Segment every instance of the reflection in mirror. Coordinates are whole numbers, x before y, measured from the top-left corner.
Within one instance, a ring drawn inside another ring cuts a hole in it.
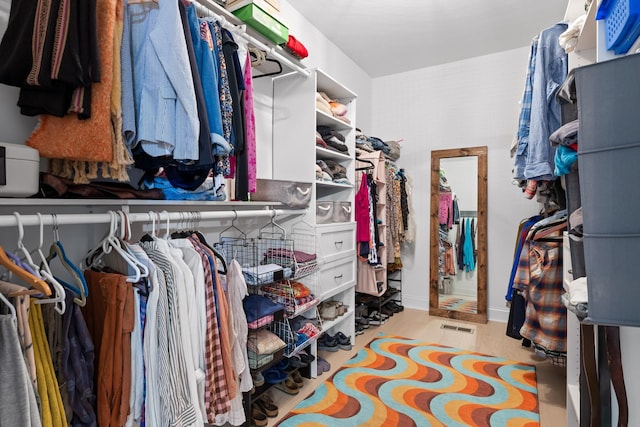
[[[477,212],[477,156],[468,157],[448,158],[440,160],[439,218],[439,261],[438,278],[439,308],[477,314],[477,250],[476,232]]]
[[[487,176],[486,147],[467,148],[431,151],[431,226],[430,293],[430,314],[463,320],[486,322],[486,192]]]

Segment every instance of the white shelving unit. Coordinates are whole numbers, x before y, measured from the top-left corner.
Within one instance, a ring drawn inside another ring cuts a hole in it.
[[[575,51],[569,54],[569,69],[614,59],[625,55],[617,55],[606,49],[605,32],[605,24],[603,20],[595,21],[596,11],[603,0],[593,0],[587,12],[587,18],[579,37]],[[580,334],[579,321],[573,313],[569,312],[567,324],[568,351],[567,356],[567,427],[580,426],[580,391],[579,384],[580,354]],[[629,411],[629,420],[633,423],[640,418],[640,408],[633,404],[640,401],[640,383],[636,382],[640,375],[640,369],[634,361],[640,351],[640,328],[621,326],[620,331],[621,350]],[[584,8],[585,0],[569,0],[564,21],[571,22],[585,12]],[[563,277],[565,284],[573,278],[567,273],[570,268],[570,255],[566,252],[564,258],[565,268]],[[617,405],[614,391],[612,389],[612,416],[611,425],[616,425],[618,416]],[[639,53],[640,47],[640,38],[631,47],[626,55]],[[565,250],[568,251],[568,243],[565,243]],[[585,117],[581,120],[597,119]],[[589,189],[580,189],[584,192]]]
[[[355,174],[355,142],[356,94],[322,71],[317,69],[311,71],[311,76],[307,78],[298,74],[290,73],[273,79],[273,179],[312,182],[312,194],[307,221],[313,225],[318,240],[321,265],[316,293],[320,300],[334,299],[340,301],[352,310],[355,305],[356,255],[355,250],[355,224],[352,213],[348,221],[325,224],[319,224],[316,217],[316,202],[350,202],[353,209]],[[349,184],[315,180],[315,164],[316,160],[332,160],[345,168]],[[348,154],[316,146],[315,135],[318,126],[326,126],[344,136]],[[319,90],[346,106],[348,123],[316,109],[315,96]],[[324,322],[322,330],[334,333],[339,330],[351,337],[355,338],[355,320],[353,314],[348,312],[335,320]]]

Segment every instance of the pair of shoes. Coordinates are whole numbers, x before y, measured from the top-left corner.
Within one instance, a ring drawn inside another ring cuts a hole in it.
[[[392,309],[396,311],[396,312],[400,312],[404,310],[404,306],[398,302],[396,301],[391,301],[385,305],[389,306]]]
[[[251,372],[253,383],[255,387],[259,387],[265,384],[265,379],[260,371],[254,371],[252,372]]]
[[[385,305],[380,308],[380,312],[385,315],[390,317],[394,315],[396,312],[390,308]]]
[[[364,328],[361,324],[357,323],[356,322],[355,329],[355,336],[364,334]]]
[[[295,368],[303,368],[308,366],[309,364],[302,361],[302,358],[298,355],[294,355],[289,358],[289,363],[290,367]]]
[[[325,333],[318,339],[317,344],[317,349],[323,351],[335,352],[338,351],[338,341],[333,337]]]
[[[255,405],[268,417],[272,418],[278,416],[278,408],[273,402],[271,398],[268,395],[264,394],[255,401]]]
[[[374,325],[381,325],[385,323],[388,318],[389,317],[377,311],[372,311],[367,318],[369,322],[369,324]]]
[[[318,356],[317,365],[317,374],[320,375],[325,372],[328,372],[331,368],[329,362],[323,358],[319,357]]]
[[[275,385],[275,389],[276,388],[288,394],[293,395],[297,395],[299,392],[299,388],[295,381],[294,381],[288,377],[285,380]]]
[[[282,370],[272,367],[264,371],[263,371],[262,375],[266,383],[272,384],[276,384],[281,382],[285,380],[288,374]]]
[[[267,426],[268,422],[267,416],[260,408],[255,402],[251,406],[251,414],[252,424],[259,427]]]
[[[325,332],[325,336],[330,340],[332,339],[336,341],[339,348],[347,351],[352,349],[352,345],[350,341],[350,337],[348,337],[343,333],[340,331],[333,336],[332,336]]]
[[[290,373],[288,378],[292,380],[298,387],[298,388],[302,388],[304,385],[304,379],[300,373],[299,371],[295,370]]]
[[[369,322],[367,318],[365,317],[356,317],[355,319],[356,325],[360,325],[363,329],[365,329],[369,328]]]

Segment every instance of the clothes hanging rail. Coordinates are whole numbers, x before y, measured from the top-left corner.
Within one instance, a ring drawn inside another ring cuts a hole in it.
[[[76,225],[99,224],[109,224],[112,220],[112,215],[108,213],[93,213],[89,214],[41,214],[42,221],[38,215],[20,215],[20,220],[23,226],[38,226],[42,223],[44,225]],[[308,210],[301,209],[297,210],[266,209],[264,210],[230,211],[200,211],[196,212],[197,220],[210,220],[244,218],[269,217],[273,218],[279,215],[304,215]],[[154,212],[144,213],[126,213],[130,223],[131,222],[171,221],[178,222],[185,221],[185,214],[190,215],[194,211],[172,212]],[[12,215],[0,215],[0,227],[9,227],[18,226],[18,220],[16,216]]]
[[[275,47],[271,47],[250,35],[246,31],[246,25],[231,13],[214,2],[210,0],[192,0],[192,3],[201,14],[215,18],[224,27],[253,46],[265,51],[270,55],[305,77],[309,77],[311,75],[310,71],[295,63],[285,56]]]

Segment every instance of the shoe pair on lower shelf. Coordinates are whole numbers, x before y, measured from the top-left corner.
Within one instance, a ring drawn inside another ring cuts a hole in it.
[[[337,349],[347,350],[347,351],[352,349],[351,339],[344,334],[340,331],[333,336],[326,332],[319,338],[317,343],[318,347],[318,350],[334,352],[339,350]]]
[[[285,380],[275,385],[275,388],[284,392],[291,395],[295,395],[299,393],[299,389],[301,389],[304,385],[304,379],[298,371],[292,371]]]
[[[374,325],[378,326],[383,324],[387,321],[389,316],[374,310],[367,316],[367,319],[370,325]]]
[[[254,401],[251,406],[251,416],[253,425],[262,427],[268,425],[268,418],[273,418],[278,416],[278,407],[276,406],[268,395],[264,394]]]

